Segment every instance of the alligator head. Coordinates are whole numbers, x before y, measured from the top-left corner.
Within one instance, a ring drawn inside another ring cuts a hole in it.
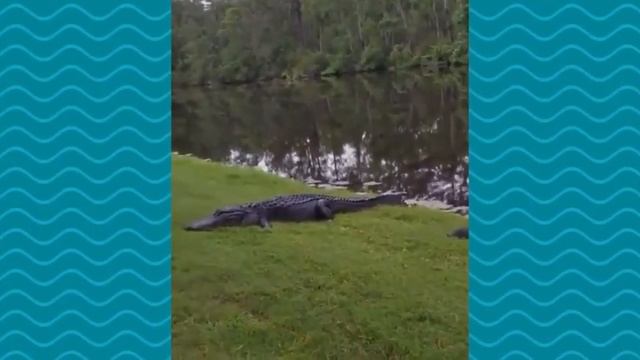
[[[257,218],[254,211],[250,209],[239,207],[229,207],[217,210],[212,214],[200,219],[199,219],[184,227],[184,230],[191,231],[202,231],[211,230],[218,227],[229,226],[248,225],[252,219]]]

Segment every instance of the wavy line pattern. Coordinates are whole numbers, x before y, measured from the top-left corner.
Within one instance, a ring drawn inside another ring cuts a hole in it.
[[[171,22],[169,1],[28,2],[9,0],[1,8],[0,55],[0,128],[0,160],[4,165],[0,173],[0,290],[0,358],[39,359],[85,358],[90,359],[169,359],[171,349],[171,262],[170,231],[171,221],[170,108],[170,60]]]
[[[471,2],[470,15],[469,91],[470,161],[470,196],[469,359],[634,359],[640,354],[640,226],[640,135],[638,119],[640,112],[640,47],[640,5],[629,0],[544,2],[498,0]]]

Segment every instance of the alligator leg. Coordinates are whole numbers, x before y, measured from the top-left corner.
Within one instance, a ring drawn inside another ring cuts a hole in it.
[[[318,219],[323,220],[331,220],[334,218],[334,214],[332,210],[329,208],[328,203],[326,200],[319,200],[316,205],[316,213],[318,217]]]
[[[259,224],[261,228],[266,229],[270,229],[271,227],[271,226],[266,216],[262,215],[259,218]]]
[[[256,225],[260,226],[263,229],[270,229],[271,227],[265,211],[263,210],[259,210],[255,211],[255,217],[256,217],[255,221]]]
[[[270,225],[266,215],[262,212],[255,211],[257,212],[252,212],[248,215],[242,220],[242,225],[246,226],[257,225],[261,227],[262,228],[270,228]]]

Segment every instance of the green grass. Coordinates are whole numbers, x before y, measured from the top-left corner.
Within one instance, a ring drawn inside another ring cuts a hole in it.
[[[466,359],[467,352],[467,241],[447,239],[445,233],[466,222],[465,218],[421,208],[381,207],[353,214],[337,215],[333,222],[291,223],[274,223],[271,231],[258,228],[229,228],[212,232],[184,232],[182,225],[218,207],[285,193],[319,191],[295,182],[268,175],[252,169],[238,168],[175,156],[173,164],[173,358],[181,359]]]

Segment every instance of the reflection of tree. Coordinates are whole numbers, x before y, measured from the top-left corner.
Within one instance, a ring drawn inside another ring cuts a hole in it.
[[[177,150],[215,159],[253,165],[263,162],[269,169],[298,178],[312,177],[321,180],[348,180],[352,182],[379,181],[389,188],[394,187],[416,194],[427,193],[427,184],[439,181],[450,183],[453,188],[462,185],[453,180],[456,173],[466,186],[467,171],[465,159],[467,150],[466,90],[463,77],[430,79],[412,74],[405,76],[363,76],[286,85],[274,82],[255,85],[221,87],[204,93],[200,90],[174,90],[174,146]]]

